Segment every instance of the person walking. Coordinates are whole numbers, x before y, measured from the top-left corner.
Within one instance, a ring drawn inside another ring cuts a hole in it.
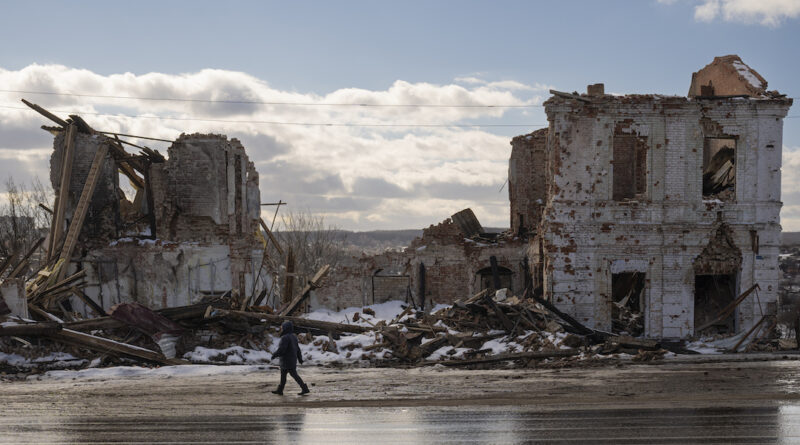
[[[299,376],[297,372],[297,361],[302,365],[303,362],[297,338],[293,331],[293,322],[287,321],[282,324],[281,331],[281,337],[277,349],[272,358],[279,357],[280,361],[281,376],[279,386],[272,393],[279,395],[283,395],[287,374],[290,374],[300,387],[302,391],[297,395],[305,395],[310,392],[308,387]]]

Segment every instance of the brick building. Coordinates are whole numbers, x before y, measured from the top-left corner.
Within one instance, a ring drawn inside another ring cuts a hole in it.
[[[557,93],[544,103],[550,127],[515,139],[510,169],[511,223],[515,231],[532,233],[528,249],[535,285],[561,309],[596,329],[626,331],[625,315],[640,314],[637,334],[658,338],[683,338],[700,333],[747,331],[762,315],[775,312],[779,281],[778,258],[780,242],[780,178],[783,120],[793,100],[766,90],[767,82],[736,56],[724,56],[694,74],[688,97],[653,95],[605,95],[601,84],[590,86],[586,95]],[[717,320],[720,311],[756,283],[761,288],[744,299],[729,318]]]

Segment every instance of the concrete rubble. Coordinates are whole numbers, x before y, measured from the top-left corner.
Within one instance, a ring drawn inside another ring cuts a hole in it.
[[[45,252],[37,270],[24,274],[31,252],[1,262],[0,341],[6,351],[53,347],[83,367],[87,350],[96,351],[95,362],[168,364],[269,361],[279,325],[286,320],[294,321],[307,354],[336,363],[467,366],[532,366],[553,360],[566,361],[623,353],[644,361],[687,352],[686,340],[723,341],[727,351],[773,350],[788,346],[779,339],[781,326],[800,326],[800,317],[780,315],[800,313],[800,302],[789,301],[796,292],[796,252],[780,254],[780,175],[783,121],[793,100],[767,88],[767,82],[737,56],[723,56],[692,75],[689,97],[605,94],[603,83],[589,85],[585,94],[554,91],[544,106],[550,126],[512,139],[508,181],[510,208],[509,230],[499,233],[486,231],[470,208],[427,228],[404,249],[359,256],[321,267],[298,294],[265,304],[276,291],[274,270],[265,271],[265,262],[284,264],[284,253],[260,216],[259,176],[240,142],[221,135],[183,134],[170,145],[167,156],[121,139],[122,135],[95,131],[78,115],[64,120],[33,104],[25,103],[59,125],[44,128],[55,135],[50,179],[57,196],[49,236],[39,242]],[[316,312],[300,315],[307,309],[339,311],[334,321]],[[390,306],[397,310],[381,319],[374,309]],[[119,181],[129,180],[135,196],[126,196]],[[270,241],[281,258],[270,259]]]

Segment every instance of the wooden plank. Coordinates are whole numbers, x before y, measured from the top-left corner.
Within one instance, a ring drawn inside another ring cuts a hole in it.
[[[101,169],[108,151],[108,144],[101,144],[98,148],[88,175],[80,198],[74,212],[73,219],[70,225],[59,259],[64,261],[64,263],[59,272],[59,278],[62,278],[68,266],[90,204],[92,196],[97,184]]]
[[[597,332],[593,330],[588,328],[580,323],[572,317],[567,314],[562,312],[551,303],[533,294],[532,297],[535,301],[543,306],[551,312],[556,315],[569,324],[578,331],[581,335],[585,335],[596,334]]]
[[[289,246],[286,257],[284,280],[284,288],[281,297],[282,297],[281,302],[293,302],[294,281],[295,273],[295,258],[292,246]]]
[[[70,288],[71,292],[93,310],[97,315],[101,316],[105,316],[106,314],[105,310],[100,306],[92,299],[88,296],[80,289],[74,286]]]
[[[42,237],[32,246],[23,258],[19,263],[16,268],[13,269],[6,278],[8,279],[16,277],[23,269],[26,264],[28,260],[33,254],[43,243],[46,238]]]
[[[69,193],[70,184],[72,173],[72,165],[74,157],[74,146],[76,127],[74,124],[70,124],[67,129],[65,147],[61,159],[61,168],[58,195],[55,202],[55,212],[53,218],[53,223],[50,233],[50,239],[48,247],[48,258],[54,255],[60,244],[63,234],[65,218],[65,214]]]
[[[765,316],[760,317],[762,318],[752,327],[747,332],[736,344],[731,351],[737,353],[738,349],[747,338],[757,330],[766,319],[769,316]]]
[[[484,295],[484,301],[500,320],[504,327],[507,332],[511,334],[514,329],[515,325],[514,324],[497,304],[490,295]]]
[[[173,321],[194,320],[203,320],[204,315],[209,307],[217,307],[225,303],[218,300],[212,302],[200,303],[192,305],[169,308],[159,309],[154,311]],[[67,323],[65,327],[75,330],[84,330],[88,331],[93,330],[114,329],[126,326],[123,323],[108,316],[104,316],[91,319]]]
[[[45,319],[53,321],[62,324],[65,322],[56,316],[49,313],[38,307],[33,304],[28,303],[29,310],[39,315]]]
[[[273,233],[267,226],[263,218],[259,218],[260,224],[262,228],[266,233],[278,252],[280,256],[284,256],[284,252]]]
[[[74,285],[75,282],[85,277],[86,273],[86,270],[80,270],[74,274],[62,280],[47,286],[38,290],[37,295],[32,298],[36,299],[50,295],[57,292],[65,290],[69,287]]]
[[[18,252],[14,252],[1,264],[0,265],[0,277],[5,271],[5,270],[13,264],[18,256]]]
[[[330,265],[327,264],[320,268],[314,276],[304,288],[301,294],[292,301],[279,315],[288,316],[299,307],[300,303],[307,298],[311,290],[319,287],[320,282],[328,273],[330,269]]]
[[[160,353],[148,349],[130,345],[68,329],[64,329],[54,334],[48,335],[52,339],[76,345],[104,353],[110,352],[161,364],[166,365],[190,364],[188,361],[175,359],[167,359]]]
[[[549,90],[550,94],[569,99],[573,99],[581,101],[587,103],[591,103],[591,100],[587,98],[582,97],[578,95],[559,91],[550,89],[552,90]]]
[[[328,322],[297,317],[279,315],[262,313],[220,309],[209,307],[205,314],[205,318],[211,318],[229,316],[239,316],[252,319],[271,324],[279,325],[286,321],[290,321],[298,328],[304,328],[317,329],[322,331],[340,333],[363,333],[375,330],[371,327],[348,324]]]
[[[700,327],[695,329],[695,332],[698,333],[727,318],[740,303],[744,301],[753,291],[760,288],[758,284],[754,284],[753,286],[741,294],[737,299],[732,302],[727,306],[721,310],[719,315],[714,319],[706,323]]]
[[[62,329],[62,325],[55,322],[45,322],[41,323],[35,323],[11,325],[0,326],[0,337],[5,336],[38,336],[52,334],[57,332]]]
[[[69,123],[65,121],[38,105],[32,103],[24,99],[21,99],[23,103],[54,122],[61,126],[65,128],[69,126]]]

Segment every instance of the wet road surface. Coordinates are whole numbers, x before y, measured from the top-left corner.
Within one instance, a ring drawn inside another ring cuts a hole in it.
[[[56,421],[5,418],[2,422],[3,442],[22,444],[78,443],[83,444],[112,443],[128,444],[213,443],[322,444],[326,443],[403,444],[450,444],[487,443],[498,444],[633,443],[672,444],[705,443],[738,444],[793,443],[800,440],[800,406],[773,408],[580,410],[543,413],[524,409],[491,407],[462,409],[421,407],[381,409],[348,408],[344,409],[269,410],[260,415],[238,416],[143,418],[66,418]]]
[[[148,376],[129,378],[26,381],[0,384],[0,443],[28,444],[79,443],[165,444],[169,443],[428,444],[620,443],[682,444],[701,443],[800,443],[800,362],[786,362],[688,364],[651,366],[639,365],[584,369],[495,370],[383,369],[303,369],[304,379],[313,384],[311,397],[298,397],[293,394],[281,397],[267,393],[276,377],[273,372],[185,377]]]

